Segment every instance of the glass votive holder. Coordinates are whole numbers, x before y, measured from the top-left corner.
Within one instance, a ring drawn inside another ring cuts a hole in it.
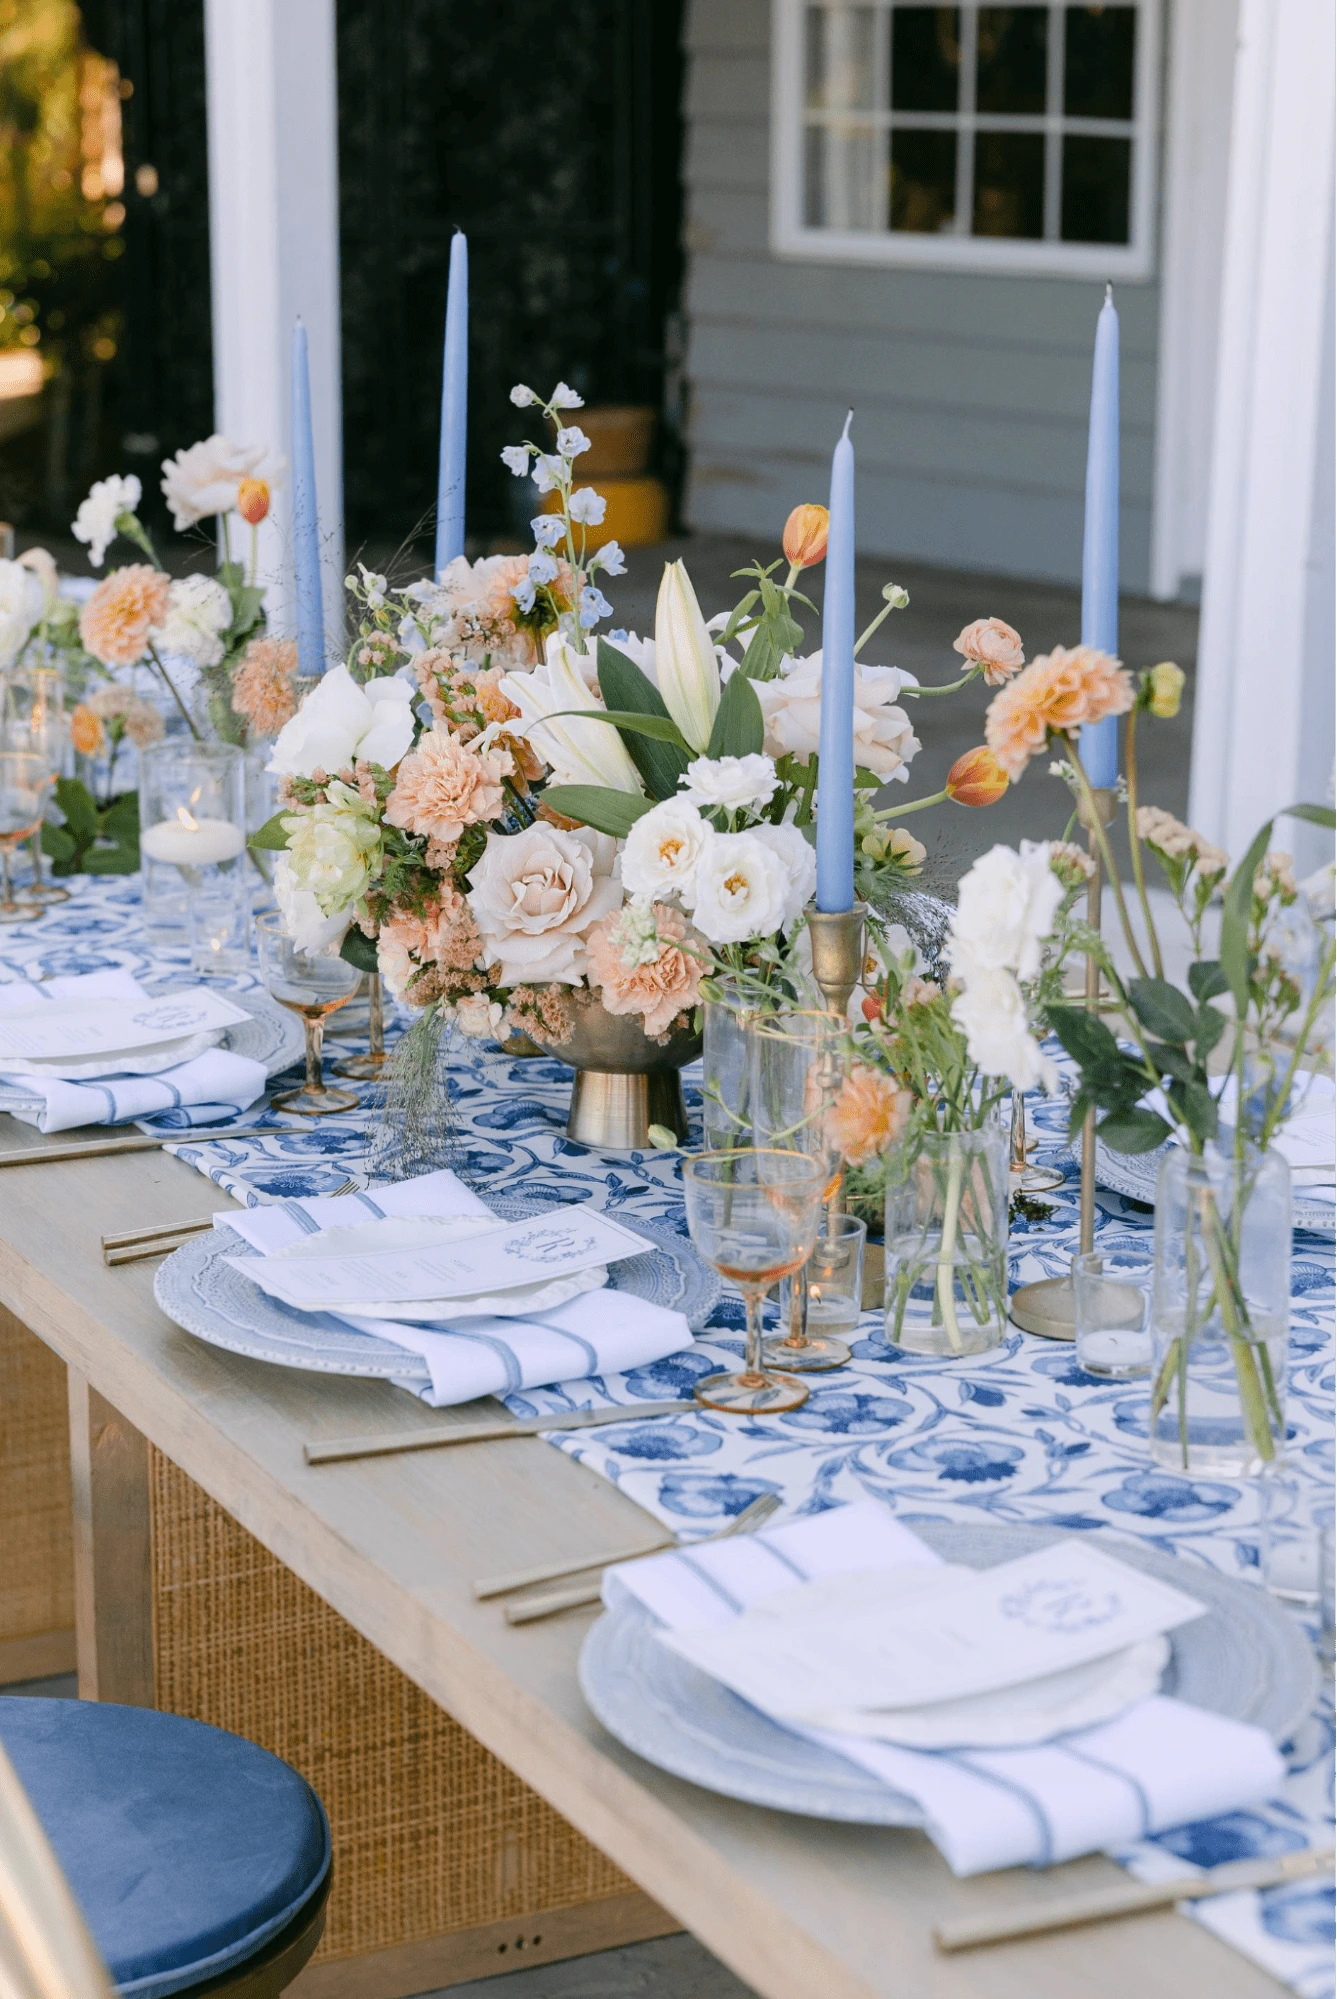
[[[198,879],[188,887],[187,912],[192,970],[202,974],[241,972],[251,968],[251,903],[246,868],[221,866],[198,869]]]
[[[1261,1580],[1272,1594],[1298,1604],[1321,1605],[1326,1590],[1330,1618],[1333,1582],[1331,1574],[1334,1495],[1332,1488],[1302,1477],[1296,1469],[1283,1463],[1272,1465],[1259,1479],[1259,1567]]]
[[[176,737],[144,749],[139,760],[140,844],[145,932],[152,948],[163,950],[191,948],[190,900],[208,869],[247,879],[244,759],[239,747]]]
[[[1075,1344],[1077,1364],[1088,1374],[1113,1379],[1126,1379],[1149,1375],[1151,1363],[1151,1304],[1155,1261],[1150,1244],[1144,1251],[1139,1245],[1092,1251],[1074,1256],[1071,1262],[1075,1304]]]
[[[799,1372],[822,1371],[849,1361],[850,1351],[844,1340],[856,1329],[862,1308],[863,1265],[867,1233],[866,1223],[850,1214],[825,1214],[811,1255],[798,1277],[782,1279],[779,1291],[780,1314],[777,1331],[766,1343],[763,1354],[775,1365]]]

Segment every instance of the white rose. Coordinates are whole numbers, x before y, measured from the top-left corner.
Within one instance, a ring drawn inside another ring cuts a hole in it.
[[[1015,977],[1006,969],[980,972],[952,1002],[952,1018],[966,1035],[968,1056],[987,1075],[1007,1077],[1015,1088],[1025,1091],[1041,1084],[1049,1092],[1057,1085],[1056,1065],[1042,1053],[1029,1028],[1024,997]]]
[[[690,764],[684,777],[679,780],[683,794],[703,811],[721,808],[728,810],[765,806],[773,797],[778,781],[773,761],[765,755],[751,754],[742,757],[726,756],[719,758],[699,757]]]
[[[759,837],[759,829],[739,834],[716,834],[707,847],[696,872],[693,923],[713,943],[739,942],[772,934],[783,927],[791,893],[790,873],[778,851]]]
[[[958,886],[958,904],[950,923],[952,969],[969,984],[977,973],[1005,969],[1024,979],[1033,979],[1041,968],[1043,940],[1050,935],[1064,889],[1050,866],[1050,844],[1022,841],[1020,853],[999,844],[975,861]]]
[[[276,739],[267,770],[274,774],[309,777],[319,768],[329,774],[350,766],[359,758],[390,770],[400,761],[412,742],[415,728],[413,705],[416,691],[412,683],[396,677],[380,677],[360,688],[341,664],[326,672]]]
[[[593,675],[594,655],[577,652],[558,632],[548,637],[544,661],[531,672],[507,674],[500,683],[501,692],[521,710],[521,724],[512,733],[523,733],[536,754],[550,765],[557,781],[611,788],[637,796],[643,795],[641,781],[616,729],[608,723],[573,720],[567,710],[601,713],[604,705],[585,678],[587,668]],[[561,720],[546,719],[560,714]]]
[[[788,878],[788,895],[781,926],[787,930],[806,906],[815,891],[817,867],[815,851],[798,828],[790,824],[760,825],[750,829],[753,836],[772,849],[784,865]]]
[[[622,882],[631,895],[641,897],[661,897],[676,891],[687,907],[691,905],[698,865],[709,843],[716,837],[713,829],[687,798],[669,798],[654,807],[631,826],[621,862]]]
[[[74,538],[88,546],[90,563],[95,568],[100,567],[107,547],[117,536],[116,520],[122,513],[135,513],[141,497],[141,482],[135,475],[114,475],[95,483],[79,508],[71,530]]]
[[[171,509],[176,530],[182,531],[205,517],[226,513],[236,508],[239,484],[244,477],[262,478],[274,487],[286,471],[286,460],[269,456],[263,446],[240,446],[219,433],[163,461],[161,489]]]
[[[203,574],[195,574],[173,581],[169,586],[168,609],[163,622],[153,633],[154,640],[161,651],[186,658],[202,669],[215,665],[224,657],[223,635],[232,623],[232,605],[226,588],[214,578]]]
[[[856,665],[854,688],[854,749],[856,766],[870,770],[883,780],[908,780],[908,765],[920,747],[907,712],[895,703],[903,688],[917,684],[913,676],[897,668]],[[818,752],[820,744],[822,654],[820,650],[804,658],[784,660],[780,678],[755,684],[766,727],[764,748],[773,758],[790,753],[805,761]]]
[[[499,1030],[505,1010],[499,1002],[491,1001],[482,993],[464,995],[455,1003],[454,1016],[459,1027],[466,1036],[479,1039],[494,1038]]]
[[[273,885],[285,932],[300,949],[310,954],[335,955],[349,926],[352,914],[347,910],[332,916],[326,915],[313,892],[298,885],[289,858],[285,854],[280,856],[275,869]]]
[[[489,834],[484,853],[469,875],[468,901],[483,937],[485,962],[498,967],[499,984],[538,983],[579,984],[585,973],[585,940],[590,927],[622,905],[622,887],[609,872],[597,872],[601,843],[582,829],[567,832],[540,820],[515,836]]]
[[[0,559],[0,671],[14,664],[45,611],[45,594],[41,579],[29,568],[14,560]]]

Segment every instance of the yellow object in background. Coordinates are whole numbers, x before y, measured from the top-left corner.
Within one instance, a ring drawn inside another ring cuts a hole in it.
[[[614,539],[624,548],[648,545],[667,539],[669,529],[669,498],[667,488],[661,480],[649,475],[630,477],[592,477],[582,482],[577,464],[577,482],[593,484],[606,501],[605,517],[601,525],[587,529],[587,547],[592,550]],[[549,494],[544,503],[547,512],[561,511],[556,494]]]

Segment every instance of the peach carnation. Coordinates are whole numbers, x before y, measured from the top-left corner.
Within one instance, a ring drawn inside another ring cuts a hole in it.
[[[891,1078],[866,1064],[852,1065],[827,1115],[827,1132],[832,1143],[851,1167],[861,1167],[896,1143],[904,1133],[913,1101],[910,1091],[899,1089]]]
[[[85,649],[106,666],[132,666],[144,656],[152,630],[163,623],[168,611],[169,579],[166,574],[146,564],[134,564],[113,572],[94,590],[82,610],[78,624]]]
[[[1057,647],[1048,655],[1039,656],[993,698],[986,715],[985,736],[989,748],[1013,782],[1019,780],[1031,758],[1044,749],[1051,733],[1075,734],[1079,727],[1128,712],[1135,698],[1131,676],[1114,657],[1085,645],[1069,649]]]
[[[232,680],[231,702],[234,712],[245,719],[257,735],[264,738],[275,737],[297,711],[296,680],[298,659],[296,641],[259,638],[249,642]]]
[[[399,765],[396,784],[385,806],[388,823],[422,837],[445,842],[457,841],[465,826],[497,818],[504,801],[503,779],[513,771],[512,758],[507,751],[495,748],[480,752],[463,742],[455,732],[438,726],[427,732]]]
[[[667,1034],[677,1016],[699,1004],[701,980],[707,967],[705,948],[690,931],[680,910],[656,902],[651,912],[659,942],[659,954],[649,962],[626,962],[625,909],[595,925],[588,937],[587,955],[589,983],[601,988],[603,1006],[611,1015],[642,1015],[645,1034],[655,1039]]]
[[[973,621],[964,628],[953,643],[953,648],[971,664],[978,667],[985,682],[993,686],[1001,686],[1026,663],[1020,635],[1000,618],[991,617]]]

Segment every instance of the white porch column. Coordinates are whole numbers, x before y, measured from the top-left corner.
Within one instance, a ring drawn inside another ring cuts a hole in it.
[[[293,323],[300,315],[308,330],[324,610],[331,658],[340,638],[344,564],[340,360],[335,0],[205,0],[215,424],[238,443],[265,443],[290,458],[290,346]],[[261,567],[275,633],[291,634],[294,620],[290,480],[277,492],[270,517],[261,530]]]
[[[1194,824],[1238,857],[1262,820],[1291,803],[1328,798],[1333,755],[1332,488],[1334,20],[1330,0],[1241,0],[1228,195],[1214,437],[1189,810]],[[1287,821],[1277,836],[1309,868],[1331,847],[1321,834]]]

